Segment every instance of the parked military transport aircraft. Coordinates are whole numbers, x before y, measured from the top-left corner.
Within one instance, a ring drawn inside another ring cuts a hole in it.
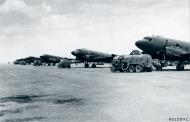
[[[85,68],[89,67],[89,63],[92,62],[92,66],[90,67],[95,68],[97,64],[102,63],[111,63],[111,62],[116,55],[114,54],[109,54],[95,51],[87,49],[82,48],[80,49],[76,49],[76,50],[71,52],[71,54],[75,56],[77,58],[74,60],[81,62],[81,63],[85,63],[84,66]]]
[[[52,63],[53,66],[55,66],[55,64],[60,62],[62,59],[66,59],[66,58],[52,55],[46,54],[43,55],[39,57],[46,63],[46,65],[47,63],[49,67]]]
[[[150,54],[151,55],[153,59],[159,59],[159,60],[167,62],[168,61],[173,61],[177,62],[176,69],[177,70],[184,70],[184,65],[188,63],[190,60],[190,43],[188,42],[181,41],[173,39],[161,37],[159,36],[151,36],[149,37],[144,37],[143,40],[140,40],[135,43],[137,47],[141,49],[143,51],[142,53],[146,54]]]
[[[28,56],[30,57],[22,58],[18,59],[13,62],[14,64],[27,65],[28,64],[29,65],[35,62],[36,60],[41,61],[43,61],[38,57]]]

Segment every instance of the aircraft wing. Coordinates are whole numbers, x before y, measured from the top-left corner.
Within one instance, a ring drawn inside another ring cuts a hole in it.
[[[190,58],[190,53],[183,50],[181,47],[172,46],[170,47],[166,47],[166,54],[168,55],[172,55],[179,58],[183,59],[186,58],[184,59],[189,58]]]
[[[77,64],[78,63],[84,63],[82,61],[74,59],[70,60],[71,62],[71,63]]]
[[[113,57],[95,57],[94,60],[100,60],[111,59]]]
[[[182,56],[182,57],[189,58],[190,58],[190,53],[184,53]]]
[[[96,61],[103,62],[111,62],[111,59],[112,61],[114,57],[118,55],[115,54],[112,54],[108,56],[100,56],[92,58]]]
[[[86,55],[85,59],[86,58],[88,60],[101,60],[113,58],[110,56],[111,57],[107,56],[108,57],[102,56],[98,56],[90,55]]]

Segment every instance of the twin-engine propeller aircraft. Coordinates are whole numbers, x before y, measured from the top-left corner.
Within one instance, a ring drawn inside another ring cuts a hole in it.
[[[135,43],[137,47],[141,49],[143,54],[149,54],[151,55],[153,59],[158,59],[162,62],[173,61],[177,62],[176,69],[177,70],[184,70],[184,65],[189,63],[190,59],[190,43],[188,42],[181,41],[173,39],[161,37],[159,36],[151,36],[149,37],[145,37],[141,40],[140,40]]]
[[[51,65],[51,63],[54,67],[56,63],[58,63],[63,59],[68,59],[66,58],[57,56],[46,54],[43,55],[39,57],[46,63],[46,65],[47,63],[49,67]]]
[[[75,61],[79,63],[79,62],[84,63],[84,67],[86,68],[89,67],[89,64],[91,61],[92,65],[91,67],[93,68],[97,67],[95,66],[101,63],[111,63],[111,62],[116,55],[114,54],[109,54],[100,52],[87,49],[81,48],[83,49],[76,49],[76,50],[71,52],[71,54],[75,56],[76,57]]]
[[[13,62],[15,64],[25,65],[29,65],[35,62],[36,61],[41,61],[42,63],[42,60],[38,57],[28,56],[30,57],[22,58],[18,59]]]

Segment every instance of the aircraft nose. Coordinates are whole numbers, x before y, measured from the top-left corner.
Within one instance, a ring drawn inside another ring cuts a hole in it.
[[[142,40],[140,40],[135,43],[135,44],[138,48],[142,48],[144,43],[144,41]]]
[[[78,51],[72,51],[71,54],[74,55],[74,56],[78,54]]]

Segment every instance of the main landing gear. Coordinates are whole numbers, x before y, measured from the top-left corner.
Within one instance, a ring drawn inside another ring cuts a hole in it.
[[[176,69],[178,71],[183,71],[184,69],[184,64],[181,62],[177,64]]]
[[[84,66],[85,68],[89,68],[89,64],[87,63],[85,63]]]
[[[94,62],[91,67],[94,68],[96,68],[96,64]]]
[[[91,66],[91,68],[96,68],[96,64],[94,62]],[[85,63],[84,66],[85,68],[89,68],[89,64],[87,63]]]

